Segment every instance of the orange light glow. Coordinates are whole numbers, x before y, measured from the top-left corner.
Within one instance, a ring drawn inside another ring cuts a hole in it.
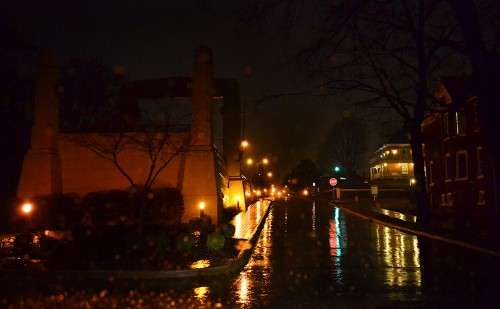
[[[22,212],[28,214],[32,211],[33,208],[31,203],[28,202],[28,203],[23,204],[21,208]]]

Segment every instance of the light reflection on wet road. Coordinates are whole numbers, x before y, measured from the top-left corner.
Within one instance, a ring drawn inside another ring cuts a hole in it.
[[[288,202],[279,201],[275,202],[250,261],[232,286],[229,294],[235,297],[228,301],[236,307],[253,308],[267,307],[272,308],[318,308],[372,306],[395,306],[426,307],[459,306],[488,307],[498,303],[499,297],[496,293],[498,286],[497,276],[499,272],[498,258],[418,237],[345,214],[339,209],[320,201],[302,200],[292,200]],[[442,261],[448,264],[443,268]]]

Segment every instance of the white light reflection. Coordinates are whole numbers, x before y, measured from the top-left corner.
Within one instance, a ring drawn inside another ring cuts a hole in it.
[[[315,201],[313,201],[312,210],[312,229],[314,233],[316,229],[316,208]]]
[[[329,236],[330,254],[330,255],[335,257],[339,257],[342,255],[342,251],[340,243],[340,238],[341,234],[340,227],[339,214],[340,216],[340,209],[335,207],[334,220],[330,220]]]
[[[235,228],[235,235],[234,233],[235,238],[240,238],[240,239],[244,237],[241,237],[242,233],[242,216],[240,215],[236,215],[233,220]]]

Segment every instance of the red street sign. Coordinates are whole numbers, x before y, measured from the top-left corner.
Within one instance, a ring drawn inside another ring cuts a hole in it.
[[[335,178],[330,178],[329,182],[331,186],[335,186],[337,183],[337,179]]]

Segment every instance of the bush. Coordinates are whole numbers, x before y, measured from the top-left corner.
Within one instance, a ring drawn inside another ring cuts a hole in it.
[[[35,251],[35,245],[33,241],[33,239],[34,235],[29,233],[21,233],[15,237],[13,244],[13,252],[15,256],[19,257],[23,257],[24,255],[28,255],[28,256],[32,255]]]
[[[170,250],[170,237],[168,233],[164,231],[157,231],[153,233],[152,234],[152,241],[154,245],[156,252],[160,253],[164,253]]]
[[[223,222],[227,222],[231,220],[237,215],[241,212],[240,208],[235,206],[231,206],[223,209],[223,216],[222,220]]]
[[[67,229],[76,224],[83,218],[84,211],[77,195],[73,194],[53,194],[51,195],[42,195],[31,198],[30,201],[33,205],[33,211],[29,214],[30,218],[30,228],[39,230],[44,229]],[[16,217],[25,217],[19,215],[19,208],[24,201],[18,199],[13,202],[13,210],[18,214]]]
[[[225,237],[222,235],[218,233],[212,233],[208,235],[206,245],[207,243],[207,247],[211,250],[221,250],[224,246],[225,241]]]
[[[182,252],[187,252],[193,249],[196,244],[196,239],[194,235],[186,233],[182,233],[177,236],[176,241],[176,249]]]
[[[228,223],[224,223],[219,226],[219,229],[222,235],[226,238],[231,238],[234,236],[235,232],[235,226],[232,224]]]
[[[91,192],[84,196],[83,201],[83,206],[87,210],[87,214],[93,225],[107,225],[130,221],[132,220],[132,215],[134,207],[134,202],[129,193],[123,190],[110,190],[106,191]]]
[[[212,224],[205,224],[207,223],[203,224],[202,225],[200,229],[200,233],[202,237],[210,234],[214,232],[215,232],[215,226]]]
[[[145,214],[145,222],[148,224],[166,224],[171,225],[180,223],[184,212],[184,206],[183,197],[181,193],[178,189],[169,187],[155,188],[148,196],[148,203]]]
[[[199,231],[201,230],[201,227],[203,223],[203,220],[199,217],[193,217],[189,219],[189,224],[188,222],[190,232]]]

